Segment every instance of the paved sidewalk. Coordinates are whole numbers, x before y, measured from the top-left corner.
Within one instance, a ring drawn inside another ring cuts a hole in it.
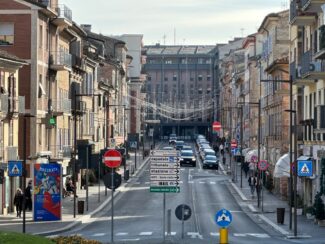
[[[105,195],[105,188],[102,181],[100,185],[96,184],[89,187],[88,196],[88,210],[86,202],[84,208],[84,214],[78,214],[78,206],[76,203],[76,218],[73,217],[73,196],[64,198],[62,200],[62,221],[40,222],[34,222],[32,219],[32,212],[26,212],[26,233],[29,233],[41,235],[54,235],[70,229],[88,220],[97,213],[107,206],[111,198],[111,191],[108,189]],[[5,216],[0,215],[0,231],[7,231],[22,232],[22,218],[17,218],[15,213],[11,213]],[[142,159],[142,152],[137,153],[137,170],[135,170],[134,152],[130,152],[131,157],[127,161],[127,167],[130,171],[130,179],[132,175],[138,173],[146,163],[148,158]],[[77,189],[77,201],[86,201],[86,190]],[[123,178],[124,171],[122,166],[117,172],[122,175],[122,180]],[[121,188],[129,183],[123,180]],[[121,193],[116,189],[115,195]]]
[[[222,165],[221,167],[223,170],[224,174],[227,174],[226,170],[232,168],[234,173],[230,178],[230,184],[238,194],[242,202],[245,202],[248,210],[254,214],[258,215],[258,217],[270,226],[275,230],[281,234],[289,238],[293,235],[293,230],[289,230],[289,207],[288,203],[272,193],[263,187],[261,195],[263,195],[263,202],[261,197],[260,205],[258,208],[257,196],[255,191],[253,197],[251,194],[250,187],[248,181],[248,175],[246,179],[244,171],[242,173],[242,185],[241,182],[241,170],[240,163],[236,164],[232,159],[232,167],[230,167],[230,159],[228,155],[226,157],[226,165]],[[301,238],[306,238],[320,236],[325,229],[324,227],[320,227],[317,225],[315,225],[313,220],[309,220],[304,216],[298,216],[297,220],[297,224],[298,236]],[[283,225],[277,223],[277,208],[285,208],[285,219]],[[237,173],[235,168],[237,165]]]

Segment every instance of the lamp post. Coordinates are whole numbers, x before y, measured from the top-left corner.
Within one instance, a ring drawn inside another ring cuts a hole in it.
[[[73,208],[73,216],[75,219],[76,215],[76,176],[77,166],[76,168],[77,160],[77,97],[93,97],[97,96],[101,98],[102,94],[77,94],[76,88],[74,91],[74,138],[74,149],[73,168],[73,183],[74,189]],[[87,211],[88,209],[88,163],[89,165],[88,158],[88,153],[86,153],[87,157],[87,165],[86,184],[86,201]],[[87,147],[86,152],[88,149]]]
[[[27,152],[27,134],[26,136],[27,130],[27,124],[26,119],[36,117],[30,114],[24,114],[23,117],[24,121],[23,122],[23,140],[24,144],[23,151],[23,163],[22,168],[23,166],[22,176],[22,180],[23,198],[23,219],[22,232],[25,233],[26,233],[26,192],[25,193],[26,185],[26,170]]]

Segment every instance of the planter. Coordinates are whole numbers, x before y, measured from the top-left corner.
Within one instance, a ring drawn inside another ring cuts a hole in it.
[[[318,220],[318,226],[323,227],[325,227],[325,220]]]

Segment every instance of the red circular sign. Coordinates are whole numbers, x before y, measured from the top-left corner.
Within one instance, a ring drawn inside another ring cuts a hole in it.
[[[266,171],[268,167],[269,166],[267,161],[265,160],[261,160],[260,162],[259,160],[258,166],[259,170],[264,171]]]
[[[213,126],[213,131],[220,131],[221,127],[221,123],[217,121],[213,122],[212,128]]]
[[[119,151],[112,149],[107,151],[106,151],[104,155],[103,161],[106,166],[110,168],[116,168],[120,166],[122,159],[122,157]]]
[[[237,144],[236,140],[233,139],[231,142],[231,148],[237,148]]]

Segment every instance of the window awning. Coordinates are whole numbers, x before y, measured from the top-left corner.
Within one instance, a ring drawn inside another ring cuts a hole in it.
[[[275,166],[274,173],[274,177],[278,178],[285,177],[290,177],[290,162],[289,153],[285,153],[287,154],[282,155],[276,163]]]

